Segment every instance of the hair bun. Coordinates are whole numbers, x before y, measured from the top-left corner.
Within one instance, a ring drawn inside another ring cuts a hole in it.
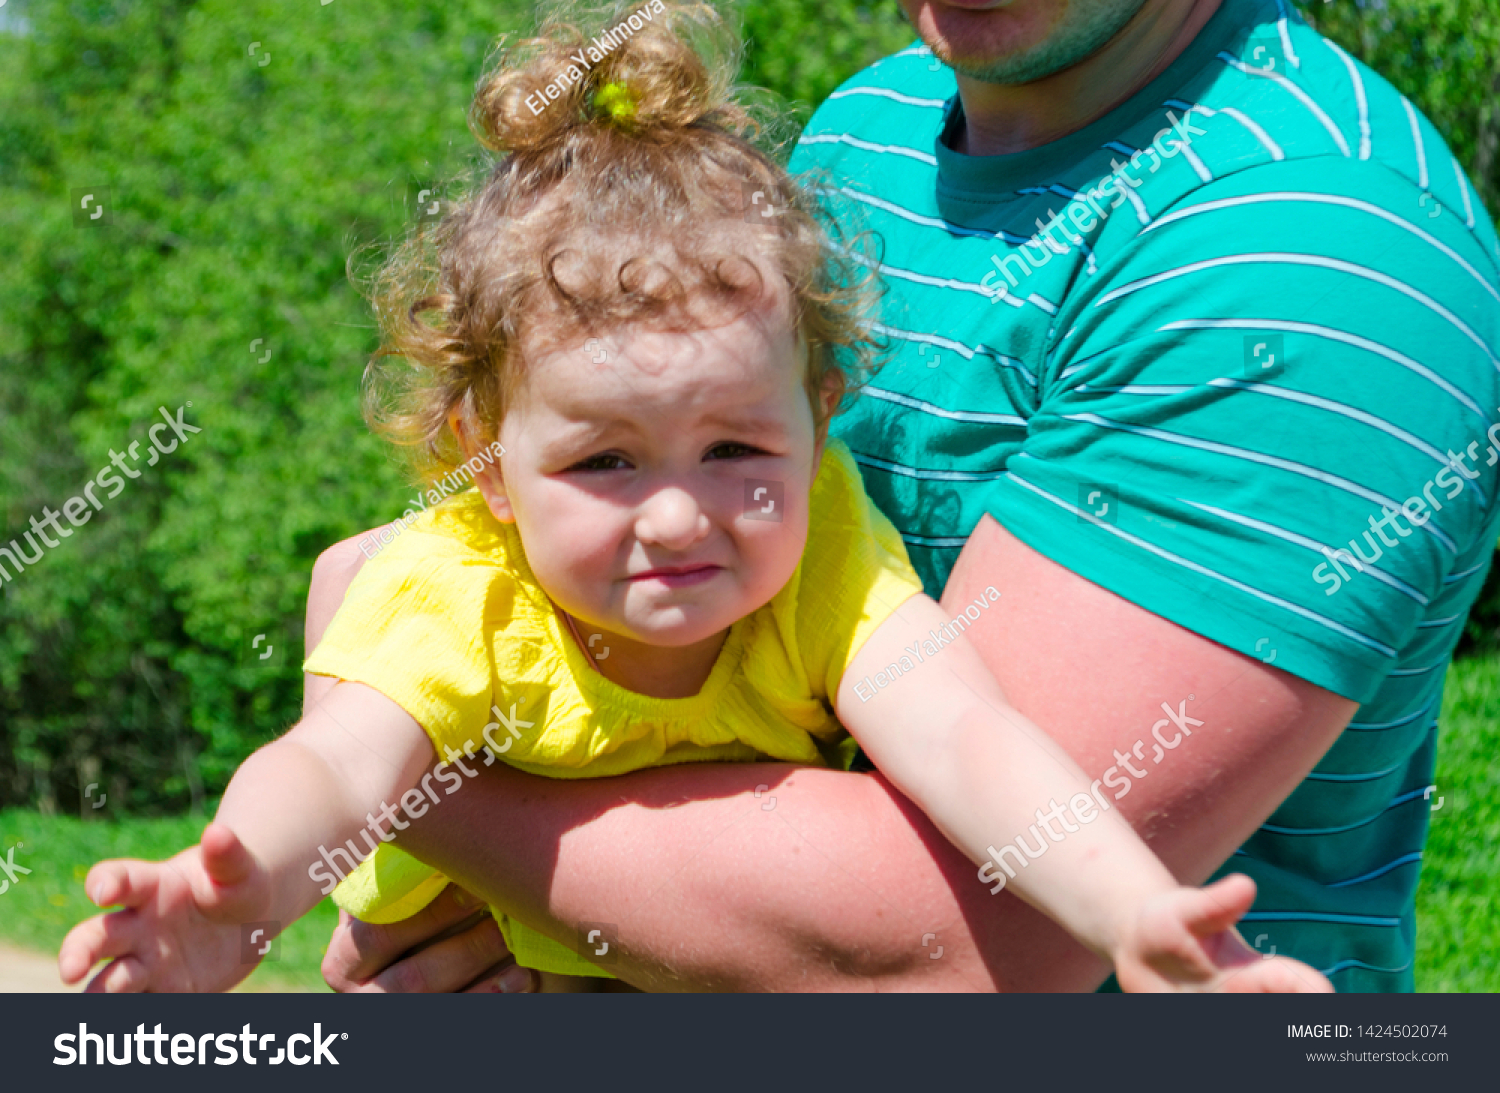
[[[535,37],[500,47],[488,74],[479,81],[470,121],[482,144],[500,152],[523,152],[540,147],[579,127],[610,128],[635,135],[711,121],[738,132],[749,120],[730,98],[737,65],[737,35],[709,5],[658,0],[632,0],[615,6],[592,35],[581,29],[575,5],[563,5],[546,18]]]

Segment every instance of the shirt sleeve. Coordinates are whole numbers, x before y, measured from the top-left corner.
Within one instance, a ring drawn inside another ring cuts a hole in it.
[[[306,671],[368,685],[390,698],[421,724],[441,756],[445,744],[461,751],[464,738],[488,720],[494,670],[487,637],[491,627],[487,614],[499,604],[507,578],[503,570],[453,539],[412,529],[406,531],[361,568],[322,641],[304,665]]]
[[[1494,265],[1458,214],[1430,218],[1415,186],[1375,163],[1321,161],[1258,167],[1204,187],[1109,257],[1058,314],[1029,436],[995,491],[992,509],[1008,530],[1054,561],[1162,617],[1352,699],[1368,701],[1423,619],[1437,614],[1454,580],[1492,548],[1497,488],[1500,317]]]
[[[797,639],[809,680],[819,698],[831,700],[852,657],[894,610],[924,587],[911,565],[899,533],[867,496],[860,473],[847,446],[839,441],[829,441],[810,499],[812,518],[801,568],[796,617]]]

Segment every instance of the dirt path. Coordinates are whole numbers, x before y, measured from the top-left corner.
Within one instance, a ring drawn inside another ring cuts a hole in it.
[[[0,994],[15,993],[79,993],[83,986],[71,987],[62,984],[58,974],[55,954],[40,953],[0,943]],[[286,992],[301,992],[302,988],[285,984],[279,980],[259,979],[252,985],[241,984],[237,991]]]
[[[0,993],[77,993],[82,987],[67,987],[59,979],[55,956],[18,949],[0,942]]]

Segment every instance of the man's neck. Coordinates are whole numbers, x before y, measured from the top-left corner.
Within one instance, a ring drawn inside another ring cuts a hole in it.
[[[1042,79],[1018,86],[987,83],[959,74],[957,80],[965,120],[953,143],[955,150],[966,155],[983,156],[1013,153],[1046,144],[1079,130],[1128,99],[1168,67],[1184,51],[1218,9],[1223,0],[1150,0],[1107,44],[1080,63]]]

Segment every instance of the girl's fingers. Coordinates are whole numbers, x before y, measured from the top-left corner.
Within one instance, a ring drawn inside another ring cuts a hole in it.
[[[204,830],[200,845],[205,873],[218,885],[230,886],[242,883],[252,875],[256,866],[255,860],[236,835],[227,826],[211,822]]]
[[[102,960],[127,954],[134,950],[138,933],[136,915],[127,911],[98,915],[74,927],[65,938],[59,951],[59,973],[64,982],[70,984],[80,981],[88,971]]]
[[[1274,957],[1260,960],[1229,972],[1218,989],[1226,993],[1333,993],[1333,986],[1322,974],[1302,962],[1282,957]]]
[[[160,866],[156,863],[134,860],[114,860],[98,863],[88,872],[84,887],[86,896],[97,906],[104,908],[117,906],[136,908],[148,903],[156,895]]]
[[[84,993],[139,993],[145,991],[150,982],[150,976],[143,964],[133,956],[124,956],[114,961],[93,978]]]
[[[248,849],[228,827],[211,822],[205,830],[198,848],[202,865],[202,874],[189,873],[196,903],[201,911],[214,917],[216,912],[232,915],[236,910],[237,898],[246,893],[242,886],[255,877],[258,865]]]
[[[1206,888],[1184,893],[1179,897],[1183,900],[1182,914],[1184,923],[1197,938],[1206,938],[1227,931],[1250,909],[1256,894],[1255,884],[1249,877],[1241,874],[1233,874]]]
[[[1265,956],[1249,948],[1234,927],[1255,901],[1255,883],[1245,875],[1233,875],[1201,890],[1181,889],[1153,903],[1144,914],[1136,938],[1137,958],[1116,969],[1125,990],[1200,989],[1233,993],[1327,993],[1333,990],[1327,979],[1316,970],[1294,959]]]

